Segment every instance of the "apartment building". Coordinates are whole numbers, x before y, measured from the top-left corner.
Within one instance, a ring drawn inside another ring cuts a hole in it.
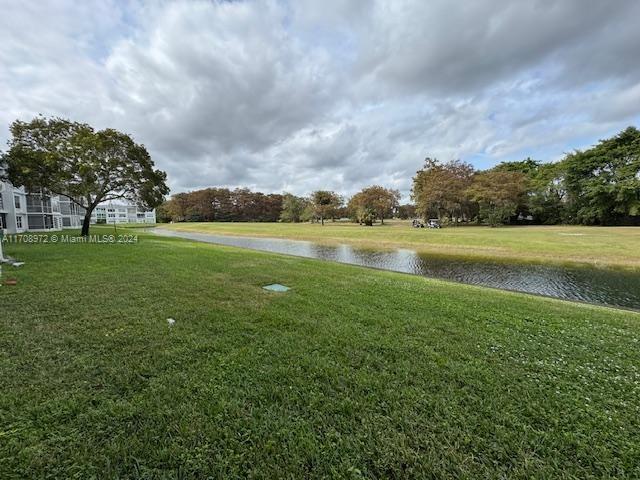
[[[21,187],[15,187],[7,182],[0,182],[0,230],[6,234],[22,233],[26,231],[37,232],[58,231],[64,228],[76,228],[82,225],[85,210],[63,197],[49,195],[41,191],[27,192]]]
[[[108,224],[143,223],[147,223],[152,224],[156,223],[156,214],[155,210],[144,210],[135,205],[127,204],[106,203],[97,206],[92,213],[91,222],[93,224],[107,223]]]

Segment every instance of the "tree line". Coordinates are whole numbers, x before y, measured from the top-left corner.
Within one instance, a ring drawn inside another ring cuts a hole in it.
[[[174,195],[157,210],[157,217],[162,221],[187,222],[232,221],[243,221],[274,222],[279,220],[282,211],[283,195],[277,194],[266,194],[259,192],[253,192],[245,188],[240,188],[233,190],[225,188],[208,188],[186,193],[179,193]]]
[[[503,162],[488,170],[476,170],[471,164],[458,160],[443,162],[429,157],[413,178],[411,197],[413,204],[401,204],[399,191],[378,185],[366,187],[347,200],[334,191],[318,190],[305,197],[289,194],[266,194],[243,189],[211,188],[175,195],[159,209],[158,216],[163,221],[200,221],[317,222],[322,224],[329,219],[348,218],[366,226],[391,218],[437,218],[443,223],[457,224],[472,223],[495,225],[514,223],[557,224],[640,224],[640,131],[632,126],[611,138],[601,141],[591,149],[569,153],[560,162],[546,163],[528,158],[521,161]]]
[[[632,126],[613,137],[600,142],[591,149],[569,153],[560,162],[544,163],[527,158],[521,161],[503,162],[488,170],[476,172],[470,164],[460,161],[440,162],[427,157],[424,166],[413,179],[412,195],[418,215],[427,218],[438,218],[452,223],[479,222],[494,225],[512,223],[610,225],[640,224],[640,131]]]
[[[415,209],[410,205],[399,206],[400,195],[398,191],[375,185],[364,189],[346,202],[343,197],[333,191],[319,190],[312,192],[308,197],[298,196],[289,193],[279,194],[267,194],[260,192],[253,192],[245,188],[207,188],[191,192],[175,194],[157,210],[158,221],[191,222],[221,221],[282,222],[317,222],[323,224],[327,220],[334,220],[347,217],[366,225],[392,217],[409,218],[415,214]]]

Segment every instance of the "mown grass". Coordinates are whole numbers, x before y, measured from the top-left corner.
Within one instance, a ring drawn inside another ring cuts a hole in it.
[[[118,228],[135,229],[140,229],[153,228],[159,224],[153,223],[117,223],[115,224],[98,224],[96,227],[101,229],[101,231],[113,231],[117,232]]]
[[[136,245],[6,245],[7,253],[27,262],[24,266],[3,272],[18,279],[18,286],[0,286],[0,478],[432,478],[640,478],[640,314],[455,284],[337,264],[143,235]],[[261,286],[275,281],[293,287],[285,295],[264,291]],[[173,328],[167,325],[168,316],[177,319]]]
[[[454,227],[439,229],[412,229],[407,221],[389,221],[382,225],[368,227],[346,222],[328,222],[323,226],[308,223],[298,224],[272,223],[225,223],[221,222],[158,224],[163,228],[218,234],[287,238],[313,241],[330,244],[346,243],[369,248],[407,248],[426,253],[466,256],[470,258],[549,263],[572,263],[632,269],[640,269],[640,227],[532,226],[521,226],[494,228],[476,226]]]

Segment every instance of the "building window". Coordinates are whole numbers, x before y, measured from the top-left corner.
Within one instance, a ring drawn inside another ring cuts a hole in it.
[[[16,195],[14,197],[15,207],[16,209],[20,209],[21,207],[20,196]]]
[[[22,229],[23,227],[22,220],[22,216],[16,216],[16,226],[18,229]]]
[[[4,205],[3,198],[2,194],[0,192],[0,209],[4,209]]]
[[[44,230],[53,228],[53,219],[52,215],[28,215],[28,221],[29,229],[34,230]]]
[[[0,213],[0,230],[2,230],[6,228],[6,214],[2,213]]]

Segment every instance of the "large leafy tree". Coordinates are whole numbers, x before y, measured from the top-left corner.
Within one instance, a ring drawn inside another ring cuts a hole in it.
[[[433,216],[440,218],[446,218],[456,222],[460,219],[468,219],[471,215],[473,207],[466,194],[468,188],[471,184],[474,168],[469,164],[458,160],[442,163],[437,160],[427,157],[423,168],[417,172],[413,179],[412,198],[415,202],[417,213],[426,219]]]
[[[320,221],[323,226],[324,224],[324,219],[333,216],[342,205],[344,200],[336,192],[321,190],[311,193],[310,201],[313,213]]]
[[[306,198],[296,196],[286,192],[283,196],[282,209],[280,216],[280,220],[283,222],[296,223],[303,221],[305,218],[305,212],[308,206],[309,202]]]
[[[366,200],[362,194],[362,191],[353,196],[349,201],[347,207],[348,212],[353,221],[369,226],[373,225],[377,217],[376,211]]]
[[[349,203],[349,209],[356,220],[367,225],[372,225],[375,218],[380,219],[383,224],[385,218],[390,218],[399,204],[400,194],[398,190],[390,189],[378,185],[374,185],[364,189],[352,197]]]
[[[550,224],[556,224],[567,220],[566,205],[566,191],[564,185],[564,172],[562,163],[550,163],[546,164],[540,164],[536,173],[531,177],[529,182],[528,203],[529,211],[537,223]]]
[[[590,224],[604,224],[620,222],[630,218],[640,216],[640,131],[634,127],[629,127],[612,138],[600,141],[595,147],[588,150],[571,153],[563,160],[564,178],[571,213],[575,222]]]
[[[190,205],[188,193],[179,193],[172,196],[165,204],[165,208],[170,219],[175,222],[182,222],[187,219],[188,211]]]
[[[119,199],[125,199],[146,208],[154,208],[161,204],[169,190],[166,184],[166,173],[156,169],[145,147],[134,142],[130,136],[112,129],[96,131],[88,125],[60,118],[47,118],[39,117],[29,122],[15,121],[10,128],[12,136],[6,158],[8,179],[15,185],[24,186],[29,190],[41,189],[47,193],[64,196],[86,210],[82,228],[82,235],[88,235],[91,215],[96,206],[102,202]]]
[[[472,185],[468,188],[467,193],[472,200],[478,202],[480,209],[480,218],[493,226],[505,223],[516,213],[518,204],[521,197],[526,190],[526,179],[524,174],[519,172],[499,171],[492,170],[479,173],[474,176]]]
[[[490,170],[502,172],[515,172],[523,174],[526,181],[526,189],[519,198],[516,211],[524,216],[531,215],[535,223],[551,224],[558,223],[564,219],[564,201],[565,193],[563,185],[563,172],[561,163],[551,163],[545,164],[527,157],[524,161],[516,161],[502,162]]]

